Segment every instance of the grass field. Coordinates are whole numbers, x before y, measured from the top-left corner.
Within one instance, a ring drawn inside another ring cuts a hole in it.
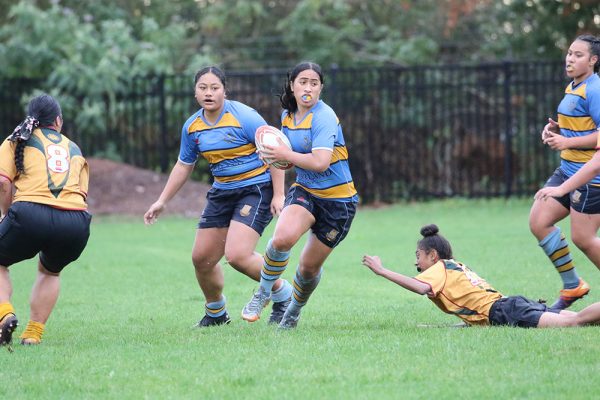
[[[459,320],[440,312],[430,301],[376,276],[359,263],[364,253],[380,255],[388,267],[407,274],[417,274],[413,266],[415,245],[421,226],[434,221],[453,245],[455,257],[471,267],[503,293],[553,300],[560,288],[560,280],[527,229],[530,200],[450,201],[399,205],[382,209],[360,209],[349,236],[328,260],[322,281],[305,309],[297,330],[281,332],[262,320],[248,325],[238,315],[257,285],[225,265],[226,292],[232,323],[227,326],[202,330],[190,328],[203,314],[203,298],[195,280],[189,256],[195,229],[195,220],[167,217],[146,228],[139,219],[95,218],[89,246],[79,260],[64,271],[60,300],[47,325],[43,345],[35,347],[14,346],[13,354],[0,347],[0,393],[7,399],[87,399],[91,398],[212,399],[435,399],[474,398],[590,399],[598,396],[598,373],[600,369],[600,327],[546,330],[507,328],[451,328]],[[20,334],[28,318],[28,296],[35,274],[34,260],[11,267],[14,290],[13,301],[21,321]],[[575,310],[600,299],[600,272],[576,249],[572,249],[579,272],[593,287],[590,296],[574,305]],[[295,248],[286,277],[292,278],[300,247]],[[274,226],[270,227],[258,246],[261,252]],[[568,224],[561,225],[568,236]]]

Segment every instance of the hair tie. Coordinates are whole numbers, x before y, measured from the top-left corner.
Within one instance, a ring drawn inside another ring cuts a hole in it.
[[[28,115],[23,122],[16,127],[8,138],[9,141],[27,141],[31,137],[33,130],[39,126],[39,121],[34,117]]]

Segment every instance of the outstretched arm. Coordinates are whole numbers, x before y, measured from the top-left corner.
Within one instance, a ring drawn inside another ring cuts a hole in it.
[[[375,256],[365,255],[363,258],[362,263],[376,274],[385,278],[399,285],[406,289],[422,295],[431,294],[431,287],[427,284],[410,277],[389,270],[384,267],[379,257]]]
[[[164,209],[167,202],[170,201],[181,188],[187,180],[193,171],[194,165],[185,164],[178,160],[170,174],[167,182],[158,200],[152,204],[144,216],[144,220],[145,224],[153,224]]]
[[[596,176],[600,174],[600,151],[597,151],[592,158],[576,173],[557,187],[546,187],[539,190],[534,197],[537,200],[541,199],[545,200],[549,197],[561,197],[584,185],[590,181]]]

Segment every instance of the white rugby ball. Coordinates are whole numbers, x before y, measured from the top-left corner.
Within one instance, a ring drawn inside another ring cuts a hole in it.
[[[265,145],[273,147],[279,146],[280,142],[276,139],[281,139],[284,145],[291,149],[291,144],[286,136],[277,128],[267,125],[263,125],[258,128],[255,133],[255,140],[256,146],[259,152],[263,151]],[[287,162],[280,162],[267,158],[263,158],[266,163],[280,169],[288,169],[294,165]]]

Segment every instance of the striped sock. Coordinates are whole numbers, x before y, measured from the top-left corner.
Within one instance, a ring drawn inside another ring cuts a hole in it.
[[[293,289],[292,303],[290,306],[298,307],[299,308],[304,306],[307,302],[309,298],[319,283],[321,277],[322,269],[318,275],[311,279],[304,279],[297,268],[294,280]]]
[[[579,283],[579,278],[574,265],[565,236],[561,232],[560,228],[556,226],[556,229],[546,236],[539,244],[551,261],[559,274],[563,282],[563,289],[569,289],[576,288]]]
[[[215,318],[219,317],[225,314],[226,310],[226,297],[222,294],[221,300],[214,302],[206,303],[205,308],[206,315],[211,316],[209,317]]]
[[[293,289],[292,290],[292,285],[286,280],[282,280],[282,284],[280,288],[272,292],[271,299],[274,303],[278,303],[287,300],[291,297]]]
[[[285,270],[289,260],[290,251],[278,251],[272,247],[272,238],[268,243],[266,251],[263,257],[264,262],[261,272],[261,276],[260,285],[262,289],[268,293],[271,293],[273,285]]]
[[[23,344],[39,344],[42,340],[42,336],[44,332],[45,324],[44,324],[30,320],[27,325],[24,331],[20,337],[25,343]]]

